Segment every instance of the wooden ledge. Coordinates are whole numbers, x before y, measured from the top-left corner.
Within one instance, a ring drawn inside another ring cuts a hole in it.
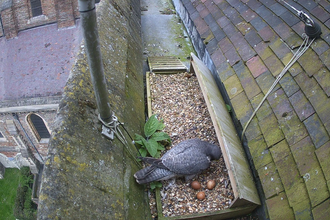
[[[226,106],[211,72],[199,58],[192,53],[191,54],[191,70],[196,74],[213,123],[216,133],[224,158],[234,193],[235,198],[230,208],[246,206],[256,206],[261,204],[253,178],[244,150]]]

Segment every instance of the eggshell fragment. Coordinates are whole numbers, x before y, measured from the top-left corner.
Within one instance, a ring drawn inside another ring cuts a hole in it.
[[[197,199],[201,200],[205,199],[205,194],[202,190],[201,192],[198,192],[197,195]]]
[[[194,181],[191,183],[191,187],[196,190],[200,189],[201,188],[201,184],[197,181]]]
[[[207,183],[207,189],[211,190],[215,187],[216,183],[214,180],[209,180]]]

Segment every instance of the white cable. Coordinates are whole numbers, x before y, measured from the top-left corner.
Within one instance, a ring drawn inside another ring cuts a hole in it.
[[[291,67],[306,51],[314,41],[315,39],[316,38],[312,39],[310,43],[308,43],[309,39],[309,37],[308,36],[304,34],[304,41],[285,67],[283,69],[274,82],[262,100],[254,111],[250,118],[244,127],[241,137],[242,142],[246,130],[248,126],[252,120],[256,113],[269,95],[284,75]]]

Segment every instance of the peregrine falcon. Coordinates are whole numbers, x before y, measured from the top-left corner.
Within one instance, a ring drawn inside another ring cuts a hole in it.
[[[185,177],[186,181],[192,178],[206,169],[210,166],[211,160],[218,160],[221,156],[221,152],[219,147],[213,144],[197,139],[190,139],[181,142],[168,151],[159,159],[147,157],[140,157],[143,161],[152,165],[136,172],[134,175],[138,184],[143,184],[155,181],[166,180],[176,177],[183,176]]]

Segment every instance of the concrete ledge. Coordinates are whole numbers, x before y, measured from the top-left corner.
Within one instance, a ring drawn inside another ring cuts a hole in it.
[[[28,112],[45,111],[50,111],[57,110],[59,105],[60,104],[48,104],[44,105],[34,105],[24,106],[10,107],[0,108],[0,113],[11,113],[24,112]]]

